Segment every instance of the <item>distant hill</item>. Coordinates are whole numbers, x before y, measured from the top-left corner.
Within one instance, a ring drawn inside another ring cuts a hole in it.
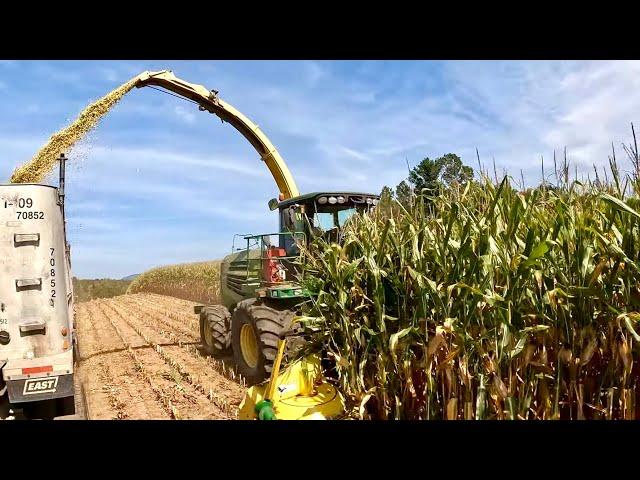
[[[126,281],[132,281],[140,275],[141,274],[134,274],[121,278],[121,280]]]

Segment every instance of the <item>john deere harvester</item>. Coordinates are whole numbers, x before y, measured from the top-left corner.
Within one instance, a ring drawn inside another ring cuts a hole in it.
[[[271,377],[268,383],[250,390],[241,409],[241,418],[319,418],[334,417],[343,411],[342,398],[333,386],[324,381],[319,359],[313,356],[295,361],[280,373],[281,362],[293,342],[286,339],[296,334],[296,318],[301,313],[297,307],[310,295],[298,282],[302,273],[300,258],[306,245],[317,235],[339,243],[341,229],[354,213],[367,211],[378,203],[378,195],[352,192],[318,192],[301,195],[286,164],[274,146],[254,123],[230,105],[219,98],[216,91],[180,80],[169,71],[143,73],[139,76],[137,87],[156,85],[195,102],[201,110],[210,112],[234,126],[255,148],[271,173],[279,190],[279,196],[269,201],[269,208],[279,214],[279,231],[273,233],[236,236],[232,253],[223,259],[220,272],[222,304],[195,307],[200,316],[200,328],[203,347],[209,354],[221,356],[232,354],[239,371],[250,384],[257,384]]]

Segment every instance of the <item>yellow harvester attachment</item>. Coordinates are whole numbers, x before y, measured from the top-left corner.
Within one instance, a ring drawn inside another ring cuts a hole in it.
[[[244,420],[256,419],[267,420],[313,420],[334,419],[343,415],[345,411],[344,399],[340,393],[335,387],[324,380],[320,360],[317,355],[313,355],[299,359],[288,366],[280,372],[280,367],[287,339],[283,338],[279,340],[277,357],[274,362],[270,380],[265,384],[257,385],[250,388],[240,406],[239,419]]]

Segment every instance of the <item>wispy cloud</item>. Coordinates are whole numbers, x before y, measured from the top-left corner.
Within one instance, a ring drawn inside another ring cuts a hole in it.
[[[97,69],[100,73],[107,81],[112,82],[116,82],[122,78],[118,71],[116,69],[112,68],[105,68],[104,67]]]
[[[341,150],[345,153],[354,158],[358,160],[365,161],[366,161],[370,158],[365,154],[357,151],[353,149],[347,147],[341,146]]]
[[[188,124],[194,124],[196,120],[196,117],[194,113],[190,111],[187,111],[184,107],[180,106],[176,106],[174,110],[176,115],[183,121]]]
[[[326,70],[327,67],[323,66],[317,62],[311,61],[306,61],[302,63],[304,69],[304,73],[307,84],[309,87],[313,87],[317,85],[317,83],[327,76],[328,74]]]
[[[92,162],[91,167],[96,164],[106,164],[113,165],[114,161],[122,168],[130,169],[134,168],[139,171],[155,169],[166,167],[181,171],[188,175],[193,173],[199,176],[209,173],[213,170],[218,170],[237,173],[247,176],[256,177],[267,177],[268,173],[262,169],[256,168],[255,162],[239,161],[235,158],[217,155],[205,156],[195,154],[181,153],[164,150],[159,150],[152,147],[145,148],[128,147],[107,147],[98,145],[91,147],[90,152],[91,159],[86,160]],[[205,169],[209,172],[196,171],[195,169]]]

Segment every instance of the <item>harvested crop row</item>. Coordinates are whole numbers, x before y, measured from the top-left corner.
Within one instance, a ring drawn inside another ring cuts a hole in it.
[[[107,394],[111,408],[115,412],[114,419],[124,419],[129,418],[129,414],[126,411],[126,403],[121,400],[121,391],[116,383],[112,374],[111,373],[109,365],[105,363],[104,359],[100,359],[99,363],[102,373],[101,377],[102,385],[102,390]]]
[[[78,334],[81,340],[81,361],[91,356],[101,353],[103,351],[95,348],[101,345],[96,340],[95,334],[97,330],[92,319],[93,312],[89,311],[86,305],[78,305],[76,315],[87,320],[81,322]],[[114,399],[115,381],[110,370],[105,364],[103,359],[94,360],[97,365],[98,378],[97,387],[104,395],[108,397],[108,402],[115,413],[112,418],[126,418],[126,413],[122,412],[121,405]],[[92,385],[84,385],[93,392],[96,386]]]
[[[199,331],[184,325],[182,322],[174,320],[168,316],[144,305],[137,301],[132,299],[130,300],[127,295],[119,298],[119,304],[128,306],[135,311],[144,311],[156,321],[174,332],[182,335],[186,341],[193,341],[199,339]]]
[[[224,388],[232,391],[234,396],[239,400],[243,393],[246,382],[244,378],[238,373],[233,366],[227,367],[224,362],[209,356],[203,356],[198,349],[195,343],[191,342],[183,342],[178,340],[178,345],[184,349],[191,357],[196,366],[199,371],[222,376],[231,382],[224,382]],[[120,308],[130,321],[139,322],[145,326],[160,332],[170,338],[177,338],[174,333],[165,330],[154,321],[147,320],[148,317],[140,314],[119,302],[111,304]]]
[[[96,338],[96,330],[91,317],[89,314],[87,304],[76,304],[74,316],[77,320],[77,333],[79,340],[79,350],[81,359],[86,358],[101,350],[100,345]]]
[[[127,297],[135,302],[140,306],[153,311],[171,319],[180,322],[180,324],[187,326],[192,330],[194,334],[199,335],[199,320],[196,314],[185,313],[183,308],[178,312],[176,307],[170,307],[166,305],[159,304],[144,294],[134,294]]]
[[[187,381],[187,385],[182,385],[183,378],[178,362],[168,356],[159,343],[163,339],[154,331],[145,333],[137,326],[133,324],[117,312],[109,314],[104,308],[110,308],[108,302],[103,301],[101,307],[111,322],[118,324],[125,324],[134,331],[152,347],[153,351],[141,351],[137,354],[143,359],[142,363],[149,371],[149,377],[154,378],[157,383],[159,392],[172,408],[175,415],[179,409],[183,414],[175,419],[217,418],[226,418],[226,413],[221,408],[210,402],[208,398],[202,398],[201,393]],[[166,371],[167,366],[170,370]]]
[[[117,307],[119,311],[123,309],[130,321],[135,321],[135,325],[141,324],[156,331],[161,335],[170,339],[176,345],[200,345],[200,339],[190,332],[186,336],[183,331],[176,331],[175,326],[169,322],[167,322],[165,317],[142,309],[136,304],[130,304],[119,298],[118,303],[111,303],[112,307]],[[146,312],[145,314],[140,314],[141,311]]]
[[[95,312],[94,308],[95,304],[89,303],[81,303],[76,306],[77,315],[84,317],[87,322],[82,322],[79,326],[79,335],[82,340],[80,347],[81,358],[86,358],[106,352],[124,349],[124,345],[115,333],[111,325],[105,322],[95,322],[94,319]]]
[[[132,294],[117,298],[126,301],[130,298],[135,300],[136,305],[143,310],[147,311],[148,307],[159,314],[153,316],[167,328],[175,328],[173,324],[169,323],[166,317],[180,322],[180,325],[187,322],[191,327],[191,334],[199,339],[199,322],[196,314],[186,314],[181,311],[180,305],[187,307],[187,311],[191,310],[196,303],[159,295],[144,293]],[[227,367],[224,362],[211,357],[204,357],[215,370],[229,379],[238,382],[244,386],[246,382],[233,366]],[[200,353],[194,345],[183,345],[195,356],[200,356]],[[178,329],[183,330],[179,326]]]
[[[119,351],[113,352],[100,351],[87,358],[81,357],[78,374],[85,393],[86,411],[91,414],[91,419],[107,419],[140,418],[158,419],[167,418],[167,414],[158,402],[154,393],[131,361],[126,351],[126,347],[121,343],[122,347]],[[108,325],[109,323],[93,301],[85,304],[79,304],[77,320],[79,328],[79,341],[81,353],[86,337],[85,332],[91,332],[96,325]],[[109,325],[114,337],[119,338],[118,333],[113,326]]]
[[[137,369],[140,373],[156,396],[156,397],[162,404],[172,419],[181,419],[180,415],[177,409],[173,403],[170,395],[164,389],[157,385],[153,375],[145,365],[145,364],[131,347],[131,345],[126,341],[124,336],[116,324],[110,316],[105,314],[103,309],[99,308],[113,327],[116,333],[126,346],[126,352],[134,363]],[[152,364],[152,362],[147,363]]]
[[[120,296],[109,300],[124,309],[127,315],[130,320],[134,319],[170,338],[172,342],[181,344],[182,348],[189,352],[192,357],[202,362],[202,366],[208,370],[212,370],[237,384],[244,387],[246,383],[244,379],[238,374],[233,366],[227,367],[224,362],[209,356],[202,356],[197,347],[199,343],[199,331],[198,333],[198,342],[185,341],[177,336],[171,323],[165,323],[169,320],[156,317],[154,317],[154,321],[145,320],[150,316],[144,314],[146,308],[130,306],[123,300],[129,296]],[[134,336],[140,338],[131,328],[127,323],[120,328],[130,330]],[[173,303],[174,299],[170,297],[158,297],[169,303]],[[159,322],[164,326],[158,326]]]
[[[149,292],[144,292],[136,294],[132,294],[133,297],[138,297],[146,299],[149,301],[161,306],[178,311],[189,312],[193,312],[193,307],[201,303],[174,297],[161,295]]]
[[[162,347],[149,339],[150,342],[166,363],[177,371],[185,381],[202,394],[230,418],[236,418],[239,403],[242,397],[238,395],[235,401],[230,402],[228,394],[229,388],[220,388],[229,382],[220,383],[219,378],[214,382],[207,382],[203,381],[203,376],[206,378],[211,376],[206,374],[200,375],[192,373],[193,362],[189,358],[188,352],[180,349]],[[147,338],[143,329],[132,324],[132,328],[136,328],[143,337]],[[221,395],[217,392],[222,389],[226,391],[227,395]],[[206,366],[206,361],[204,365],[200,364],[196,370],[202,371],[201,367]],[[117,311],[117,307],[114,307],[114,311]]]
[[[218,394],[217,391],[220,384],[219,380],[215,385],[204,385],[201,376],[191,373],[185,365],[185,358],[180,349],[172,351],[159,345],[153,338],[156,333],[152,328],[150,332],[128,320],[129,315],[121,309],[121,306],[114,302],[105,303],[120,319],[128,324],[141,336],[153,346],[155,350],[169,366],[175,369],[185,381],[209,400],[223,412],[232,418],[237,418],[237,405],[239,401],[234,404],[230,403],[227,398]]]

